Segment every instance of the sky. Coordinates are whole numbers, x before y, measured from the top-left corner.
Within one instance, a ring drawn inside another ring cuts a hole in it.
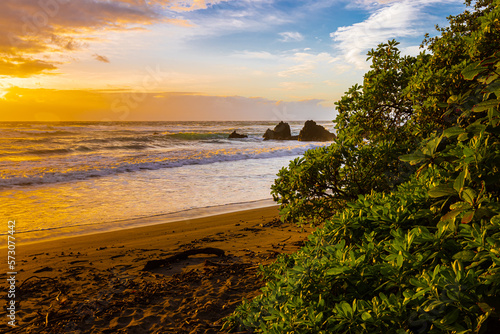
[[[464,12],[463,0],[315,0],[282,1],[274,0],[1,0],[0,5],[0,121],[135,121],[308,120],[331,120],[335,118],[334,104],[352,84],[360,83],[370,64],[366,60],[366,52],[391,39],[399,41],[402,54],[417,55],[425,33],[436,34],[434,25],[447,25],[446,17]]]

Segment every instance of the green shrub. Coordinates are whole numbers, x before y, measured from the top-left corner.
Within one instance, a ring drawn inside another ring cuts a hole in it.
[[[392,140],[394,141],[383,141],[371,144],[355,144],[351,142],[338,142],[329,146],[307,151],[303,157],[295,159],[287,168],[283,168],[271,188],[271,192],[276,202],[281,205],[281,216],[283,220],[292,221],[300,224],[307,223],[319,224],[336,212],[344,208],[345,204],[361,195],[376,191],[387,191],[406,180],[414,169],[409,164],[398,161],[398,156],[408,152],[407,144]]]
[[[224,328],[268,333],[497,333],[500,323],[500,136],[500,52],[494,53],[483,42],[498,40],[500,17],[499,1],[478,1],[476,5],[487,9],[463,17],[474,20],[476,29],[468,30],[465,40],[484,57],[469,62],[461,70],[462,89],[447,97],[447,103],[440,106],[444,117],[453,116],[454,123],[443,129],[438,128],[411,153],[402,155],[400,161],[412,165],[416,172],[409,177],[407,165],[392,164],[393,154],[400,154],[408,147],[386,138],[364,142],[357,134],[351,142],[344,137],[331,147],[309,152],[281,172],[273,189],[275,198],[281,203],[285,217],[299,222],[325,220],[324,226],[311,234],[305,246],[295,254],[281,256],[273,265],[261,269],[267,284],[262,290],[262,294],[251,301],[245,301],[226,321]],[[372,173],[384,159],[390,162],[386,173]],[[360,127],[349,125],[354,131]]]

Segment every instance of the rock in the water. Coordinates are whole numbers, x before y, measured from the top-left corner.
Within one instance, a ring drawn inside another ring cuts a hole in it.
[[[335,135],[327,130],[322,126],[316,124],[313,120],[309,120],[305,122],[303,129],[300,132],[298,139],[300,141],[331,141],[335,139]]]
[[[243,134],[239,134],[235,131],[233,131],[228,137],[229,139],[238,138],[247,138],[248,136]]]
[[[292,139],[290,127],[288,123],[284,123],[282,120],[274,129],[275,130],[267,129],[267,130],[263,136],[264,140],[290,140]]]
[[[274,131],[268,128],[263,136],[264,140],[276,139],[274,138],[275,136]]]

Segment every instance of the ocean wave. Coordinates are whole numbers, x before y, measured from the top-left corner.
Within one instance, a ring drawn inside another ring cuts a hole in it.
[[[146,149],[151,148],[151,146],[142,144],[129,144],[129,145],[109,146],[103,147],[99,149],[106,150],[142,150]]]
[[[171,138],[183,140],[200,140],[221,139],[227,139],[229,135],[229,133],[212,132],[187,132],[171,133],[165,132],[167,133],[163,133],[167,138]]]
[[[33,136],[66,136],[75,135],[75,132],[71,131],[59,130],[26,130],[22,131],[19,131],[19,133],[27,134]]]
[[[65,149],[46,149],[30,150],[22,153],[22,155],[49,155],[66,154],[72,152],[72,149],[67,149],[63,148]]]
[[[187,156],[175,156],[158,154],[150,156],[140,156],[129,158],[125,161],[102,163],[99,165],[81,165],[79,169],[75,166],[68,170],[57,171],[57,169],[49,168],[42,171],[38,170],[32,175],[23,171],[22,176],[14,175],[0,175],[0,188],[15,186],[24,186],[38,184],[42,184],[64,182],[114,175],[121,173],[136,172],[143,170],[156,170],[166,168],[172,168],[193,165],[201,165],[253,159],[266,159],[290,156],[290,157],[302,155],[306,150],[320,146],[317,144],[300,144],[295,147],[275,147],[241,150],[237,149],[231,150],[211,150],[192,152]]]

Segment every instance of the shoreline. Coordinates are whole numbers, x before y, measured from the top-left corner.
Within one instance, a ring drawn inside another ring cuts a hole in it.
[[[16,232],[16,234],[24,244],[31,244],[81,236],[85,236],[122,230],[138,228],[160,224],[165,224],[214,216],[229,213],[269,207],[278,206],[271,198],[239,203],[234,203],[189,209],[155,215],[105,222],[106,223],[84,224],[58,227],[41,230]],[[0,233],[0,249],[7,247],[7,233]]]
[[[277,206],[245,210],[199,218],[54,240],[25,244],[20,241],[16,243],[16,283],[18,291],[16,295],[18,325],[14,330],[4,322],[0,323],[0,331],[36,333],[67,332],[94,333],[102,331],[132,333],[146,332],[151,333],[220,333],[223,318],[231,314],[243,298],[250,299],[259,294],[263,284],[258,273],[258,265],[271,263],[280,253],[290,253],[299,249],[312,229],[281,223]],[[165,266],[143,271],[145,264],[152,260],[162,260],[181,254],[187,250],[216,249],[225,255],[198,254],[167,263]],[[0,279],[6,279],[5,272],[0,274]]]

